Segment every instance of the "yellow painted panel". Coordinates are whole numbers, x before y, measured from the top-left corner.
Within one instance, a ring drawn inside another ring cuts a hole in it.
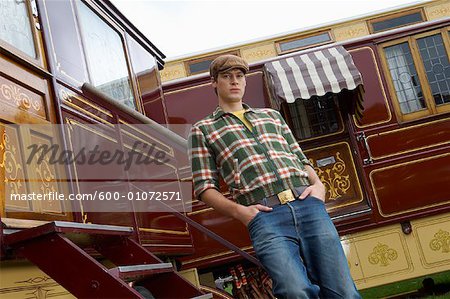
[[[169,64],[166,64],[164,68],[160,73],[161,80],[164,82],[170,81],[175,79],[182,78],[187,76],[185,68],[183,63],[172,64],[168,63]]]
[[[366,279],[372,277],[383,276],[387,274],[394,274],[412,271],[412,266],[407,248],[400,231],[395,231],[387,231],[380,235],[376,235],[372,237],[369,236],[363,239],[360,239],[355,242],[355,246],[359,257],[363,274]]]
[[[256,46],[254,47],[243,49],[241,51],[241,56],[249,62],[259,61],[265,59],[278,56],[275,47],[273,43],[269,44]]]
[[[428,20],[432,20],[446,17],[450,16],[450,2],[445,3],[445,2],[437,5],[427,6],[425,8],[426,15]]]
[[[336,41],[340,41],[368,35],[369,31],[365,22],[357,22],[359,23],[355,23],[348,25],[340,27],[337,27],[332,30]]]
[[[450,266],[450,219],[447,218],[446,221],[442,221],[436,220],[432,222],[424,222],[416,224],[413,228],[413,230],[421,259],[422,264],[426,268],[433,267],[446,264]]]
[[[197,269],[195,268],[185,270],[177,272],[179,274],[190,282],[198,288],[200,288],[199,275],[198,277]]]
[[[363,274],[360,261],[358,255],[354,242],[351,240],[346,240],[341,242],[348,262],[349,267],[352,277],[355,281],[364,278]]]
[[[38,268],[30,263],[21,261],[5,262],[0,263],[0,297],[11,299],[36,298],[43,299],[47,298],[70,299],[76,298]]]

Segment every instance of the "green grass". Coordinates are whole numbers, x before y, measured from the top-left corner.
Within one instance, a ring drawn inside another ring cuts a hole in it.
[[[423,284],[422,283],[425,278],[432,278],[436,286],[450,285],[450,271],[435,274],[394,283],[377,287],[366,289],[360,291],[361,296],[365,299],[392,298],[415,298],[438,299],[450,299],[450,292],[443,294],[432,296],[418,296],[417,291],[423,288]]]

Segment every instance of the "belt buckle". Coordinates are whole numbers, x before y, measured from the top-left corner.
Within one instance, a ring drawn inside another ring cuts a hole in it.
[[[295,198],[295,197],[291,189],[287,189],[277,194],[277,196],[281,204],[285,204],[294,200]]]

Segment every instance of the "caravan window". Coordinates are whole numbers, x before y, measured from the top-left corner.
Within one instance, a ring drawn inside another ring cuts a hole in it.
[[[398,116],[402,121],[414,119],[429,115],[450,111],[450,70],[449,57],[450,49],[449,28],[443,29],[416,35],[389,42],[382,45],[384,64],[389,80],[389,84]]]
[[[308,100],[298,99],[293,103],[283,103],[284,107],[283,111],[286,117],[285,118],[289,120],[292,132],[297,139],[307,139],[316,137],[320,137],[341,131],[342,127],[337,107],[336,105],[337,95],[330,93],[323,96],[314,96]]]
[[[31,21],[26,1],[0,1],[0,17],[1,21],[0,30],[0,39],[13,46],[21,51],[31,57],[36,58],[36,53],[33,35],[31,27]]]

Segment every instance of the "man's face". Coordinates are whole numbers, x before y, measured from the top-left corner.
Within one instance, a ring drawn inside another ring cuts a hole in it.
[[[216,88],[219,99],[225,102],[231,103],[232,102],[238,102],[242,100],[245,90],[246,83],[245,74],[239,69],[232,69],[225,72],[219,73],[217,78],[212,84],[213,88]]]

